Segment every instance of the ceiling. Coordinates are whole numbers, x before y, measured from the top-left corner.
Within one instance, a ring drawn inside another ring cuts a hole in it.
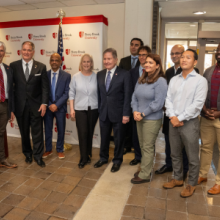
[[[18,11],[23,10],[31,10],[47,8],[64,7],[70,6],[85,5],[90,5],[105,4],[109,4],[124,3],[125,0],[0,0],[0,12]]]

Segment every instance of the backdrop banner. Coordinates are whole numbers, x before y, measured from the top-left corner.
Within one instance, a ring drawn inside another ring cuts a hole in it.
[[[93,16],[71,17],[63,18],[62,26],[64,53],[63,51],[64,61],[64,65],[63,70],[73,75],[79,71],[79,64],[81,56],[85,53],[92,55],[94,60],[94,71],[96,73],[102,69],[102,54],[107,45],[107,32],[108,20],[102,15],[97,15]],[[50,70],[49,60],[50,56],[57,51],[58,43],[58,31],[60,19],[58,18],[48,19],[30,20],[7,22],[0,22],[0,41],[3,41],[6,45],[6,53],[4,61],[8,65],[12,62],[21,59],[21,44],[25,41],[32,41],[35,45],[35,52],[34,59],[47,65],[47,70]],[[65,143],[78,144],[78,137],[75,122],[71,120],[70,115],[69,101],[68,104],[68,112],[66,115],[66,120]],[[17,122],[15,121],[7,124],[7,135],[9,136],[20,137],[20,134]],[[99,122],[97,122],[93,139],[93,147],[100,147],[100,135]],[[56,122],[54,118],[53,136],[53,140],[57,141],[57,131]]]

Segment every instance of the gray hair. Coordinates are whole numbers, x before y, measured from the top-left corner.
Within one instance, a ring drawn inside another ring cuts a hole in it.
[[[22,48],[24,44],[29,44],[32,48],[32,50],[35,50],[35,46],[33,42],[29,41],[26,41],[22,43]]]
[[[111,48],[108,48],[103,52],[103,56],[106,55],[104,54],[109,52],[112,53],[113,58],[116,59],[117,59],[117,51],[115,49]]]
[[[4,42],[0,41],[0,46],[3,46],[4,50],[5,53],[6,51],[6,44],[5,46]]]

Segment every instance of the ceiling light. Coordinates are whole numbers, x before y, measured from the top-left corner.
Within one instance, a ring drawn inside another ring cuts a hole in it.
[[[191,24],[190,27],[195,27],[197,25]]]
[[[193,14],[199,15],[206,14],[206,11],[197,11],[193,12]]]

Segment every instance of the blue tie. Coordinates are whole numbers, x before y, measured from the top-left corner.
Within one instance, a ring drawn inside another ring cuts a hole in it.
[[[133,60],[132,61],[131,67],[134,68],[136,64],[136,60],[139,58],[136,57],[132,57]]]
[[[56,81],[56,74],[58,73],[55,73],[57,72],[53,73],[52,84],[52,99],[54,103],[55,100],[55,95]]]
[[[111,74],[110,76],[111,72],[112,71],[108,71],[108,73],[106,81],[106,91],[108,91],[111,81]]]

